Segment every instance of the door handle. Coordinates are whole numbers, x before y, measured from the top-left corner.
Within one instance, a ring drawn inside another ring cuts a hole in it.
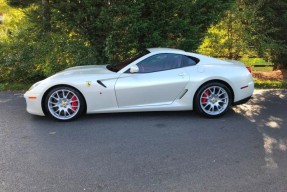
[[[182,76],[182,77],[186,75],[185,73],[179,73],[178,76]]]

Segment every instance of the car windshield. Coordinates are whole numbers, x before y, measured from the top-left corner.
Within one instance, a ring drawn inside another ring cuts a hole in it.
[[[131,63],[149,53],[151,53],[147,50],[145,50],[140,52],[135,55],[131,56],[130,58],[126,59],[123,61],[117,64],[111,65],[112,64],[108,65],[107,64],[107,69],[114,72],[118,72],[119,71]]]

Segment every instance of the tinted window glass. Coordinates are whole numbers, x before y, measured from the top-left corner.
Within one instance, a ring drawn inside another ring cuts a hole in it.
[[[161,71],[172,69],[179,68],[181,67],[182,59],[182,55],[174,54],[156,54],[158,55],[154,55],[142,61],[137,64],[139,68],[139,73],[147,73]]]
[[[141,57],[142,57],[150,53],[148,50],[143,50],[145,51],[140,52],[137,54],[117,64],[113,65],[107,65],[107,69],[111,70],[109,71],[117,72],[119,71],[128,65]]]
[[[184,56],[183,54],[182,58],[183,56],[182,63],[182,67],[192,66],[197,64],[199,61],[199,59],[188,56]]]

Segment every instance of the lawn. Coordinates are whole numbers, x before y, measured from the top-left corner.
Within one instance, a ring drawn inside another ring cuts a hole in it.
[[[28,90],[30,88],[31,84],[19,83],[0,83],[0,91],[8,91],[23,90]]]
[[[250,68],[254,71],[272,71],[273,69],[273,67],[272,66],[256,67],[258,65],[272,65],[272,63],[264,60],[263,58],[248,58],[244,57],[239,60],[247,66],[252,67]]]

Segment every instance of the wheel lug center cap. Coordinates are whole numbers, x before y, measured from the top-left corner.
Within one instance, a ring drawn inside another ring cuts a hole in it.
[[[62,101],[61,105],[62,107],[66,107],[67,105],[67,103],[63,101]]]
[[[212,103],[216,103],[217,101],[217,100],[214,96],[211,100]]]

